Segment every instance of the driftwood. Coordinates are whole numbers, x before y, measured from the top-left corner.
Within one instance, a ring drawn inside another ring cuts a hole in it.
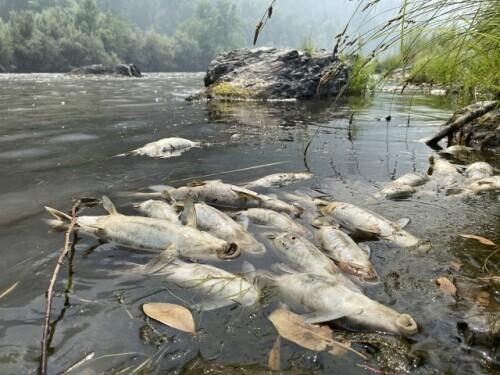
[[[53,295],[53,290],[58,274],[66,256],[70,252],[71,244],[70,238],[74,231],[76,224],[76,216],[82,201],[78,201],[72,208],[71,213],[72,220],[65,234],[65,240],[64,247],[62,248],[52,275],[46,294],[47,301],[44,322],[43,334],[41,343],[42,347],[42,351],[40,369],[40,374],[45,375],[47,372],[48,346],[49,342],[49,333],[50,318]]]
[[[436,146],[438,142],[444,138],[449,136],[464,126],[477,118],[482,116],[494,109],[500,104],[498,101],[489,101],[480,103],[478,103],[467,107],[463,110],[455,114],[444,126],[437,134],[430,139],[425,142],[429,146]]]

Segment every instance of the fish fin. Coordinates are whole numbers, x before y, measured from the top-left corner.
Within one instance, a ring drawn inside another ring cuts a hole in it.
[[[45,208],[48,212],[50,214],[56,219],[59,221],[64,222],[70,222],[72,221],[72,217],[69,215],[65,213],[55,209],[45,206]]]
[[[298,272],[297,271],[293,269],[293,268],[283,263],[276,263],[271,266],[271,269],[275,272],[290,274],[294,274]]]
[[[253,199],[262,200],[262,197],[261,197],[256,193],[250,190],[240,188],[236,187],[231,187],[231,190],[237,194],[238,194],[239,198],[246,199]]]
[[[197,228],[197,223],[196,210],[194,202],[191,196],[187,196],[184,202],[184,208],[182,214],[182,221],[184,224],[193,228]]]
[[[212,298],[206,298],[196,302],[194,306],[196,308],[202,311],[210,311],[233,305],[235,302],[230,299],[220,298],[214,297]]]
[[[145,265],[143,267],[145,272],[153,274],[161,274],[162,269],[168,265],[172,263],[182,263],[177,257],[177,252],[174,246],[171,245],[152,259]]]
[[[369,246],[365,244],[361,243],[359,243],[357,244],[359,248],[365,252],[368,256],[369,258],[371,255],[371,250]]]
[[[242,265],[242,276],[249,282],[253,284],[255,284],[256,278],[256,273],[257,273],[256,269],[254,265],[247,261],[244,261]]]
[[[408,218],[402,218],[398,220],[397,219],[396,224],[398,224],[401,229],[405,228],[410,222],[410,219]]]
[[[263,236],[269,240],[274,240],[279,234],[275,232],[266,232],[261,234],[263,235]]]
[[[175,202],[175,201],[171,196],[169,190],[164,190],[160,192],[161,196],[166,202],[170,204],[174,204]]]
[[[359,315],[363,310],[359,308],[353,309],[348,309],[342,306],[339,310],[333,311],[318,311],[302,315],[306,323],[314,324],[327,322],[339,319],[346,316]]]
[[[103,208],[111,215],[115,215],[119,213],[118,212],[116,209],[116,208],[112,202],[107,196],[103,196],[102,199]]]

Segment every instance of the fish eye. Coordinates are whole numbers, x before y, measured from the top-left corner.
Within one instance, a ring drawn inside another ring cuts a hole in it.
[[[291,237],[292,240],[296,240],[296,237],[294,236]]]

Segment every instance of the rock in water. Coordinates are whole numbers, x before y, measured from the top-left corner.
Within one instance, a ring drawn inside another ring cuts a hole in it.
[[[110,75],[130,77],[143,77],[136,65],[132,64],[106,65],[98,64],[93,65],[84,66],[70,70],[69,74],[76,75]]]
[[[301,51],[290,49],[266,48],[257,49],[241,49],[221,54],[211,62],[204,80],[206,88],[205,92],[189,97],[188,100],[203,98],[216,99],[291,99],[306,99],[318,96],[336,96],[347,83],[350,69],[333,56],[331,52],[320,50],[311,55]]]

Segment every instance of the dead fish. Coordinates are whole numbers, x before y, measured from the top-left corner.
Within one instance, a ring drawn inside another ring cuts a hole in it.
[[[413,186],[400,184],[396,183],[392,183],[384,188],[374,195],[377,198],[383,198],[392,200],[401,199],[405,199],[410,197],[417,191]]]
[[[161,275],[165,276],[167,281],[174,283],[179,287],[191,290],[201,296],[201,300],[197,304],[202,310],[207,311],[213,310],[237,303],[244,306],[250,306],[256,304],[260,297],[260,291],[252,281],[242,276],[237,275],[210,265],[193,263],[188,263],[178,259],[170,259],[167,254],[166,261],[163,254],[144,266],[144,271],[157,275]]]
[[[443,158],[431,156],[429,159],[430,163],[430,166],[428,174],[434,179],[438,179],[441,180],[443,185],[448,186],[456,183],[462,179],[462,176],[459,172],[456,166]]]
[[[476,194],[483,192],[492,191],[500,191],[500,176],[493,176],[491,177],[485,178],[475,181],[469,185],[468,184],[467,190]]]
[[[401,176],[392,182],[392,184],[404,185],[408,185],[409,186],[414,187],[422,185],[429,181],[429,177],[426,175],[422,173],[418,172],[411,172]]]
[[[356,244],[347,234],[335,228],[326,226],[321,228],[318,232],[318,238],[321,248],[325,251],[326,255],[333,259],[340,269],[346,273],[355,277],[362,281],[372,282],[378,280],[378,275],[370,261],[370,250],[368,246]]]
[[[135,155],[164,158],[167,158],[175,156],[179,156],[183,152],[191,148],[196,147],[200,147],[200,143],[191,141],[187,139],[174,137],[169,137],[171,138],[166,138],[153,142],[147,144],[140,148],[131,151],[125,154],[118,155],[118,156]]]
[[[174,207],[167,203],[163,201],[155,200],[149,200],[139,204],[135,205],[139,212],[145,216],[153,218],[166,220],[172,223],[181,224],[179,218],[179,214]]]
[[[165,220],[138,216],[126,216],[118,213],[114,205],[107,197],[103,197],[103,206],[110,215],[102,216],[78,216],[76,223],[80,231],[106,241],[113,242],[125,247],[153,251],[166,251],[172,254],[195,259],[231,259],[241,255],[236,243],[228,243],[209,234],[193,228],[171,223]],[[55,227],[61,227],[70,223],[71,216],[46,206],[47,211],[56,219],[48,223]]]
[[[272,174],[256,180],[244,185],[245,188],[250,189],[259,188],[278,187],[282,187],[288,185],[292,183],[306,180],[311,179],[314,175],[308,172],[303,172],[299,173],[280,173]]]
[[[375,237],[386,240],[395,245],[401,247],[409,247],[419,245],[419,239],[402,229],[409,223],[409,219],[401,219],[397,222],[393,222],[373,212],[361,208],[354,205],[342,202],[332,202],[327,206],[322,208],[321,211],[324,215],[329,215],[340,225],[352,233],[370,237]]]
[[[450,155],[455,156],[459,156],[464,154],[468,154],[474,151],[474,149],[473,148],[461,145],[453,145],[443,150],[439,151],[439,154]]]
[[[259,208],[252,208],[238,213],[236,214],[239,220],[246,218],[255,224],[269,226],[284,232],[288,232],[307,237],[311,235],[310,231],[303,226],[297,223],[285,214],[282,214],[272,210]]]
[[[473,180],[478,180],[490,177],[494,175],[495,171],[493,167],[489,164],[485,162],[475,162],[466,168],[465,172],[465,176],[470,179]]]
[[[338,275],[333,277],[303,273],[287,274],[276,276],[260,274],[259,281],[276,286],[282,296],[296,305],[306,308],[309,313],[303,316],[307,323],[321,323],[344,318],[350,325],[360,326],[370,330],[388,332],[408,336],[417,333],[417,324],[410,315],[402,314],[371,299],[360,292],[346,287]]]
[[[261,254],[266,252],[265,246],[257,241],[251,234],[247,232],[243,226],[236,222],[227,215],[219,210],[204,203],[197,203],[192,206],[189,204],[185,204],[183,215],[188,223],[200,230],[208,232],[218,238],[237,244],[242,251],[254,254]]]
[[[294,216],[299,216],[304,211],[300,206],[287,203],[278,199],[254,192],[254,191],[218,181],[203,181],[195,183],[190,186],[185,186],[174,189],[163,191],[165,197],[174,201],[184,201],[188,195],[198,201],[202,201],[210,205],[221,207],[244,208],[265,208],[290,214]]]
[[[277,254],[289,264],[294,269],[300,272],[312,273],[329,277],[329,276],[340,275],[339,277],[347,287],[358,290],[358,287],[353,284],[351,280],[343,276],[341,272],[334,262],[330,259],[320,250],[316,246],[306,239],[292,233],[284,233],[277,236],[273,241]]]

